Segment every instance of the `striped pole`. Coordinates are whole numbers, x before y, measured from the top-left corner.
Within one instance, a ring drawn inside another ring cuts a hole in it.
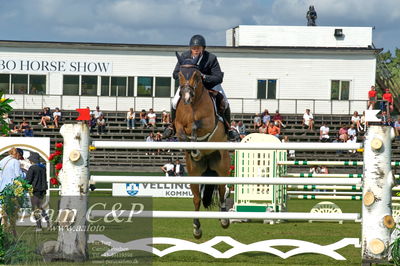
[[[357,195],[351,196],[341,196],[315,195],[289,195],[289,198],[294,199],[303,199],[310,200],[314,199],[333,200],[361,200],[362,198],[362,196],[355,196]]]
[[[328,196],[343,195],[349,196],[358,195],[362,195],[362,192],[360,191],[355,192],[349,191],[344,191],[346,192],[340,191],[341,192],[325,191],[287,191],[287,194],[290,195],[311,195],[309,194],[316,195],[330,195]]]
[[[361,190],[362,187],[360,186],[337,186],[311,185],[288,185],[287,188],[293,190],[312,190],[316,189],[333,190],[352,190],[354,191]],[[392,189],[394,191],[400,191],[400,186],[397,186]]]
[[[277,164],[280,165],[317,165],[336,166],[362,166],[364,165],[363,161],[312,161],[300,160],[296,160],[294,161],[278,161]],[[394,161],[396,162],[391,162],[391,166],[400,166],[400,161]]]
[[[283,177],[309,177],[324,178],[328,178],[332,177],[337,178],[361,178],[364,176],[361,174],[322,174],[304,173],[288,173]]]

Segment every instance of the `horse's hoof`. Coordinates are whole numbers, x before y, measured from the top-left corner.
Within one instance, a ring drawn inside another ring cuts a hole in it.
[[[193,234],[194,238],[199,239],[202,237],[202,229],[198,228],[200,229],[195,229],[193,230]]]
[[[220,223],[222,227],[222,228],[227,229],[230,225],[230,220],[228,219],[222,219],[221,218]]]

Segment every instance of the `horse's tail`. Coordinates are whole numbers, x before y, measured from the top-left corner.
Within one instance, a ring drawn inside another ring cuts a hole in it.
[[[216,190],[217,186],[218,185],[205,184],[202,192],[202,199],[203,205],[205,208],[209,208],[209,207],[214,205],[213,198],[214,191]],[[217,176],[218,174],[214,171],[208,168],[207,169],[202,175],[203,176]]]

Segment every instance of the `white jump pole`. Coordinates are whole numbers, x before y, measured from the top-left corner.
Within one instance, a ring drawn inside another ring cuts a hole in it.
[[[280,165],[286,165],[305,166],[317,165],[334,166],[363,166],[365,162],[361,161],[312,161],[300,160],[296,160],[294,161],[278,161],[277,164]],[[391,166],[400,166],[400,162],[398,161],[393,161],[395,162],[391,162]]]
[[[364,163],[363,194],[363,200],[362,213],[363,217],[362,230],[362,260],[366,263],[379,260],[388,261],[389,255],[389,247],[391,240],[391,231],[395,226],[391,208],[392,202],[392,188],[395,184],[395,180],[391,168],[391,140],[395,137],[393,128],[389,126],[370,126],[365,136],[364,153]]]
[[[320,213],[298,212],[224,212],[198,211],[143,211],[121,210],[117,211],[105,210],[92,210],[89,215],[92,217],[107,217],[130,218],[194,218],[225,219],[261,219],[266,220],[270,219],[275,220],[339,220],[356,221],[360,219],[360,213]]]
[[[177,149],[192,150],[238,150],[236,149],[245,150],[301,150],[305,151],[326,150],[334,151],[339,150],[354,150],[362,148],[362,143],[322,143],[318,142],[314,143],[296,143],[292,142],[288,143],[254,143],[210,142],[148,142],[126,141],[92,141],[92,148],[111,149],[170,149],[179,150]]]
[[[257,177],[253,178],[225,177],[207,177],[203,176],[177,177],[153,176],[98,176],[94,175],[90,177],[92,183],[138,183],[179,184],[257,184],[280,185],[284,185],[288,184],[293,185],[302,185],[306,184],[313,185],[352,185],[357,186],[361,185],[361,179],[327,178],[263,178]]]

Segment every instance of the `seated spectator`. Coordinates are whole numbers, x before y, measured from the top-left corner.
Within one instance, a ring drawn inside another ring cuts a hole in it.
[[[294,158],[295,156],[295,150],[288,150],[288,153],[290,158]],[[288,136],[284,136],[281,142],[284,143],[288,143],[289,141],[289,140]]]
[[[127,113],[127,129],[135,129],[135,113],[133,109],[134,108],[130,108],[130,109]]]
[[[148,114],[147,115],[148,120],[148,124],[152,126],[153,127],[157,126],[156,125],[156,115],[153,110],[154,109],[150,109]]]
[[[371,88],[369,92],[368,93],[368,99],[369,97],[368,105],[367,109],[374,109],[374,106],[377,100],[377,92],[375,88],[375,86],[371,86]]]
[[[319,172],[322,174],[329,174],[329,170],[328,170],[327,166],[321,165],[323,166],[320,166]]]
[[[242,139],[247,135],[246,128],[242,121],[239,121],[237,127],[239,134],[240,138]]]
[[[360,119],[359,128],[356,129],[359,131],[365,131],[366,129],[367,124],[368,124],[365,120],[365,111],[363,111],[363,113]]]
[[[386,125],[389,126],[394,127],[394,123],[391,117],[389,117],[387,122]]]
[[[387,111],[382,111],[381,118],[382,123],[383,125],[387,125],[388,120],[388,116]]]
[[[98,135],[102,135],[101,134],[105,133],[106,129],[106,122],[103,115],[100,115],[97,119],[96,125],[97,124]]]
[[[162,113],[162,124],[170,124],[171,122],[171,117],[170,113],[169,113],[164,110]]]
[[[90,133],[93,133],[96,127],[97,123],[97,119],[96,119],[94,114],[92,112],[91,117],[91,118],[88,122],[90,130]]]
[[[59,108],[57,107],[56,107],[54,112],[53,113],[53,121],[56,129],[57,128],[59,127],[59,122],[60,122],[62,117],[62,113],[61,113]]]
[[[47,128],[47,122],[51,121],[52,113],[51,115],[50,108],[48,107],[44,107],[43,110],[43,112],[39,113],[41,117],[41,121],[40,121],[39,125],[41,125],[45,128]]]
[[[395,121],[394,126],[395,133],[398,138],[400,135],[400,115],[399,115],[397,120]]]
[[[162,140],[162,136],[161,132],[157,132],[155,136],[154,141],[161,142]]]
[[[6,125],[7,125],[10,130],[9,134],[10,133],[16,133],[12,131],[14,131],[14,126],[13,122],[9,117],[8,113],[4,113],[2,117],[5,124]],[[4,136],[8,135],[6,134],[2,135]]]
[[[33,137],[33,130],[29,123],[27,122],[25,118],[23,118],[21,124],[19,126],[17,131],[21,133],[23,133],[24,137]]]
[[[342,142],[346,142],[348,140],[348,136],[347,131],[348,131],[346,126],[344,125],[343,124],[339,130],[338,134],[339,136],[339,140]]]
[[[353,135],[350,135],[347,141],[345,142],[348,143],[356,143],[357,139],[357,137]],[[356,150],[349,150],[349,153],[355,154],[356,152]]]
[[[328,127],[326,122],[323,122],[323,124],[320,128],[320,138],[319,138],[321,142],[328,142],[330,137],[329,136],[329,127]]]
[[[360,126],[360,121],[361,119],[357,111],[354,111],[354,112],[351,118],[351,124],[353,124],[357,130]]]
[[[268,134],[272,135],[278,138],[280,137],[280,128],[273,123],[269,123],[268,130],[267,129]]]
[[[238,128],[236,122],[237,121],[231,121],[231,125],[230,126],[231,130],[233,130],[237,132],[238,134]]]
[[[267,125],[263,123],[261,126],[260,128],[259,126],[259,133],[267,134],[268,133],[268,129]]]
[[[255,130],[261,127],[262,124],[261,115],[260,113],[256,113],[253,119],[253,130]]]
[[[91,113],[95,115],[94,116],[96,120],[99,119],[100,116],[103,116],[104,119],[104,114],[103,114],[101,110],[100,112],[100,107],[98,106],[96,106],[96,110]]]
[[[314,123],[314,119],[312,113],[311,114],[310,109],[306,109],[306,111],[303,115],[303,127],[307,127],[309,131],[313,131]]]
[[[279,110],[276,110],[276,111],[273,117],[272,116],[272,121],[278,126],[280,127],[278,128],[284,127],[284,128],[287,126],[283,123],[283,119],[279,112]]]
[[[262,123],[266,125],[268,128],[269,122],[270,124],[271,117],[268,110],[266,108],[262,114]]]
[[[350,127],[347,132],[348,138],[352,137],[351,136],[355,137],[357,136],[357,132],[353,123],[352,125],[351,123]]]
[[[147,128],[148,127],[147,120],[147,115],[145,110],[143,109],[140,113],[139,115],[140,119],[141,126],[144,128]]]
[[[146,138],[146,142],[154,142],[154,133],[152,132],[150,132],[148,136]]]

